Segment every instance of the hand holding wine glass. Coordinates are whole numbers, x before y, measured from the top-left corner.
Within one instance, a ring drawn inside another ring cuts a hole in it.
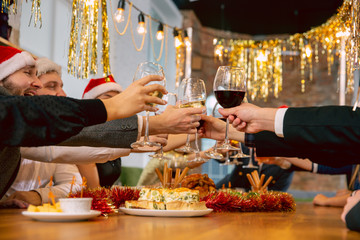
[[[165,87],[165,82],[166,82],[162,66],[156,63],[150,62],[144,62],[139,64],[133,79],[134,82],[147,76],[156,75],[162,78],[161,84]],[[146,120],[145,133],[144,140],[133,143],[131,145],[132,148],[141,151],[156,151],[160,149],[161,145],[157,143],[149,141],[149,112],[147,109],[146,114]],[[152,98],[156,97],[161,99],[163,95],[164,91],[157,91],[156,87],[148,84],[147,89],[152,90],[147,93],[149,94],[148,98]],[[156,104],[155,102],[148,102],[149,105],[154,108]],[[124,101],[125,105],[128,103]]]

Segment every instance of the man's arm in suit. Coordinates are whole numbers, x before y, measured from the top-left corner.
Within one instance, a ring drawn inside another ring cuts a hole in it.
[[[127,118],[115,120],[85,128],[78,134],[74,136],[59,144],[65,146],[83,146],[102,147],[125,148],[130,148],[130,144],[136,141],[138,137],[138,118],[136,114],[134,116]]]

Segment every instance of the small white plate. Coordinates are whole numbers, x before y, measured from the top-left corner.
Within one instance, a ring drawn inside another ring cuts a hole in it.
[[[100,215],[101,213],[100,211],[94,210],[89,211],[91,212],[85,213],[73,213],[53,212],[33,212],[23,211],[22,214],[35,220],[41,221],[54,222],[62,222],[81,221],[86,220]]]
[[[118,208],[125,213],[131,215],[144,216],[165,217],[190,217],[203,216],[213,211],[213,209],[199,210],[159,210],[139,209],[134,209],[122,207]]]

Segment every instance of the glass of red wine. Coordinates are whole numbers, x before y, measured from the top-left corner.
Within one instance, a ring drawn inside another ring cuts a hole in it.
[[[164,71],[161,65],[151,62],[144,62],[139,64],[136,71],[134,76],[133,81],[140,79],[149,75],[158,75],[163,77],[163,81],[157,81],[149,84],[160,84],[164,86],[166,82],[165,77]],[[131,147],[140,151],[156,151],[160,149],[161,148],[161,144],[155,142],[151,142],[149,139],[149,111],[146,111],[146,120],[145,133],[144,140],[142,141],[138,141],[131,144]],[[157,96],[156,97],[162,98],[163,94],[158,91],[156,91],[150,94],[153,96]],[[151,103],[149,103],[150,105],[154,106],[157,104]]]
[[[230,108],[235,107],[241,104],[246,92],[246,80],[244,71],[242,68],[234,66],[220,66],[217,71],[214,81],[213,89],[217,100],[220,105],[224,108]],[[226,126],[225,139],[224,143],[220,146],[218,146],[218,149],[235,150],[241,151],[241,149],[230,145],[228,137],[229,121],[230,120],[226,119]]]

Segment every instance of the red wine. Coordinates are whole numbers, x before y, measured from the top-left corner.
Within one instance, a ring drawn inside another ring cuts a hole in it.
[[[204,120],[199,120],[200,125],[197,127],[197,131],[198,130],[202,127],[205,122]]]
[[[229,90],[216,90],[218,91],[214,91],[215,95],[216,98],[219,104],[224,108],[230,108],[235,107],[240,105],[245,95],[245,91]]]
[[[225,122],[227,121],[227,118],[224,118],[223,117],[219,118],[219,119]]]

